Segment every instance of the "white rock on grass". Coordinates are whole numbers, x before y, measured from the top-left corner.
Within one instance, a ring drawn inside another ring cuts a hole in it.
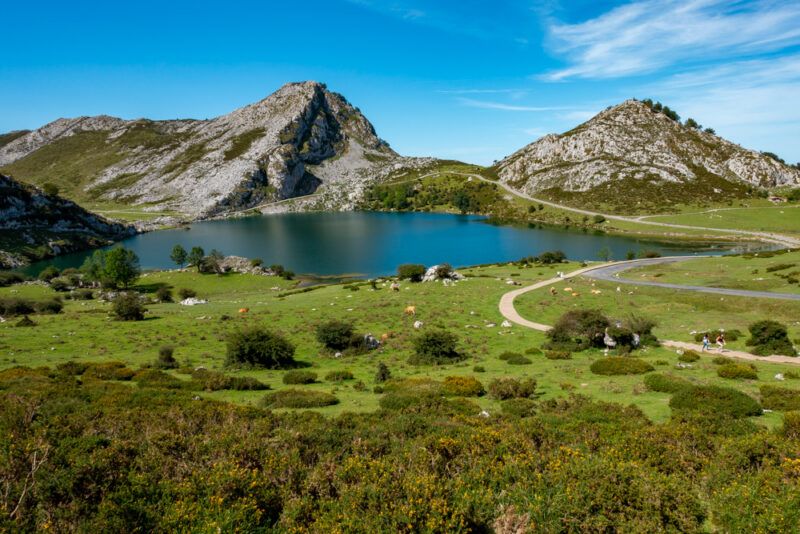
[[[194,297],[190,297],[181,301],[179,304],[185,306],[193,306],[198,305],[205,304],[209,302],[207,299],[199,299]]]

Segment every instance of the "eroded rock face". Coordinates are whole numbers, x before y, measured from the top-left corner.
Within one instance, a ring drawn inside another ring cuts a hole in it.
[[[57,142],[64,146],[69,137],[91,133],[105,136],[105,147],[115,143],[121,147],[108,159],[115,162],[89,178],[86,192],[99,191],[99,198],[123,200],[134,205],[152,203],[154,209],[171,209],[197,217],[244,210],[269,202],[275,202],[312,193],[320,189],[327,193],[340,190],[357,193],[396,164],[405,165],[410,159],[400,157],[378,138],[370,122],[341,95],[328,91],[324,85],[312,81],[287,84],[263,100],[210,120],[151,121],[144,119],[129,121],[105,116],[58,120],[0,147],[0,165],[10,165],[35,155],[37,151]],[[347,195],[333,194],[337,200],[347,200]],[[52,168],[58,172],[58,160]]]
[[[760,153],[742,148],[715,135],[685,126],[651,110],[646,104],[635,100],[628,100],[603,112],[575,129],[560,135],[549,134],[502,160],[495,166],[500,179],[529,194],[554,189],[575,192],[585,192],[606,183],[616,184],[624,181],[679,184],[703,183],[709,191],[725,189],[732,184],[738,187],[773,187],[777,185],[800,185],[800,172]]]

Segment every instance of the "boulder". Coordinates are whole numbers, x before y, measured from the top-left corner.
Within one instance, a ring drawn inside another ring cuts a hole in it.
[[[188,306],[192,306],[209,303],[208,302],[208,300],[204,299],[199,299],[194,297],[190,297],[185,299],[180,302],[180,305]]]
[[[375,338],[370,332],[364,336],[364,345],[368,350],[372,350],[376,349],[380,345],[380,341]]]

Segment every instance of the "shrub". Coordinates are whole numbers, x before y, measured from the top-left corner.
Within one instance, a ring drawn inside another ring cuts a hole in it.
[[[644,385],[651,391],[667,393],[675,393],[692,385],[688,380],[672,375],[660,373],[654,373],[644,376]]]
[[[138,321],[144,319],[144,314],[146,310],[141,300],[137,294],[129,293],[128,294],[120,295],[112,300],[112,311],[117,318],[124,321]]]
[[[0,271],[0,287],[4,287],[23,282],[28,278],[21,273],[17,273],[5,271]]]
[[[500,378],[492,381],[488,387],[488,391],[491,396],[499,400],[515,398],[530,398],[534,396],[537,384],[536,380],[532,378],[521,380],[514,378]]]
[[[788,370],[784,373],[784,378],[789,379],[800,379],[800,372],[793,370]]]
[[[38,279],[43,281],[48,282],[57,277],[60,273],[59,269],[54,266],[48,266],[39,273]]]
[[[755,366],[738,363],[727,363],[719,366],[717,369],[717,376],[728,379],[737,379],[741,378],[746,379],[756,379],[758,378]]]
[[[536,403],[534,400],[526,398],[511,398],[501,402],[501,409],[503,414],[521,418],[530,417],[536,414]]]
[[[352,372],[347,370],[337,370],[326,373],[325,380],[331,382],[342,382],[347,380],[351,380],[355,377]]]
[[[164,286],[159,286],[155,293],[156,299],[160,302],[173,302],[172,292],[168,287]]]
[[[754,399],[746,394],[731,388],[716,386],[695,386],[678,391],[671,399],[668,405],[674,410],[682,410],[729,416],[736,418],[759,415],[762,413],[761,405]]]
[[[235,332],[229,336],[227,343],[226,366],[241,365],[274,369],[285,369],[296,365],[294,358],[295,347],[282,336],[260,327],[252,327]]]
[[[320,325],[316,329],[316,339],[327,348],[335,350],[343,350],[349,346],[353,337],[353,333],[354,328],[352,324],[348,322],[339,320],[332,320],[328,322]]]
[[[606,328],[610,325],[610,320],[597,310],[570,310],[563,314],[558,320],[552,329],[547,332],[547,336],[550,340],[546,347],[555,349],[562,348],[577,351],[593,346],[598,347],[604,347],[603,340]]]
[[[630,352],[634,342],[634,333],[629,329],[623,326],[612,325],[607,328],[606,332],[617,344],[617,351],[621,350],[625,352]]]
[[[178,290],[178,294],[181,300],[186,300],[184,299],[196,297],[196,293],[193,289],[187,288],[181,288]]]
[[[158,357],[154,363],[154,367],[157,369],[174,369],[178,367],[178,363],[173,356],[174,352],[174,347],[170,346],[163,346],[159,348],[159,352]]]
[[[528,365],[532,363],[530,359],[524,356],[520,355],[516,355],[511,357],[506,362],[511,365]]]
[[[755,354],[763,356],[768,356],[772,354],[779,354],[793,356],[796,354],[788,335],[786,327],[776,321],[770,320],[764,320],[751,324],[748,328],[752,336],[745,343],[754,348],[750,351]]]
[[[533,347],[527,349],[523,352],[527,355],[537,355],[542,354],[542,352],[539,348]]]
[[[402,264],[397,267],[398,277],[401,279],[408,279],[412,282],[417,282],[421,281],[425,273],[426,269],[424,265],[416,264]]]
[[[86,288],[81,289],[76,289],[72,294],[72,298],[75,300],[89,300],[93,299],[93,290]]]
[[[448,263],[444,263],[437,266],[435,270],[435,274],[437,278],[442,279],[446,278],[450,278],[453,273],[453,267]]]
[[[254,258],[250,260],[250,265],[253,267],[258,267],[263,265],[263,259],[261,258]]]
[[[205,391],[214,391],[231,389],[231,377],[221,372],[203,369],[196,369],[191,374],[192,378],[192,382],[189,387],[193,389],[201,389]]]
[[[780,431],[783,436],[787,438],[794,439],[800,438],[800,412],[796,411],[784,413],[783,424]]]
[[[35,311],[40,314],[57,314],[61,312],[63,308],[63,303],[59,298],[43,300],[44,301],[37,301],[33,303]]]
[[[104,363],[92,364],[87,368],[83,374],[83,378],[92,378],[102,380],[117,380],[126,381],[131,379],[136,373],[125,366],[124,362],[118,361],[109,361]]]
[[[567,256],[563,251],[559,250],[553,251],[547,251],[543,253],[538,256],[538,261],[543,264],[547,264],[560,263],[566,260]]]
[[[723,356],[718,356],[714,358],[713,357],[712,363],[713,363],[717,365],[722,365],[732,363],[735,361],[731,359]]]
[[[240,391],[247,391],[266,390],[271,389],[269,385],[265,384],[253,377],[245,376],[239,377],[230,377],[230,382],[229,389]]]
[[[485,391],[481,382],[474,377],[458,376],[449,376],[444,379],[443,392],[447,395],[452,396],[475,397],[483,395]]]
[[[68,361],[56,365],[56,369],[60,372],[66,375],[74,376],[81,375],[90,367],[90,364],[84,362],[80,362]]]
[[[479,373],[483,373],[487,371],[486,370],[483,366],[477,365],[473,367],[473,372]]]
[[[415,352],[409,359],[409,363],[414,365],[433,364],[443,364],[452,363],[465,358],[456,351],[456,344],[457,340],[455,335],[445,330],[431,330],[422,333],[413,340],[413,344]]]
[[[516,352],[510,351],[506,351],[502,353],[497,357],[501,360],[506,361],[507,361],[512,358],[521,357],[521,354]]]
[[[303,370],[290,370],[285,373],[282,378],[282,382],[287,385],[308,384],[316,382],[317,377],[316,373]]]
[[[21,318],[14,326],[17,327],[32,327],[37,325],[37,323],[33,321],[26,315]]]
[[[184,387],[184,382],[171,375],[159,370],[148,369],[137,372],[132,378],[132,381],[136,382],[139,387],[154,387],[172,389],[179,389]]]
[[[277,391],[266,395],[262,402],[264,406],[271,408],[309,408],[329,406],[337,404],[339,401],[334,395],[322,392],[298,389],[292,389],[294,388]]]
[[[391,372],[384,362],[380,362],[378,365],[378,369],[376,373],[375,380],[376,383],[383,383],[391,378]]]
[[[590,367],[591,372],[596,374],[609,376],[616,375],[626,375],[647,373],[654,370],[653,366],[647,362],[638,358],[626,357],[608,357],[596,360]]]
[[[0,314],[7,316],[15,316],[31,314],[34,310],[33,302],[26,299],[15,297],[10,297],[6,298],[0,299]]]
[[[69,288],[69,283],[65,280],[60,278],[56,278],[51,281],[50,286],[54,291],[61,292],[66,292]]]
[[[700,355],[696,352],[691,350],[684,350],[682,354],[679,354],[678,359],[679,361],[689,363],[697,361],[700,359]]]
[[[564,360],[571,359],[572,357],[571,353],[567,351],[544,351],[544,355],[547,359],[554,360]]]
[[[765,384],[760,385],[761,402],[766,409],[785,411],[793,411],[800,410],[800,390],[793,389]]]
[[[722,333],[728,342],[735,341],[741,336],[741,332],[738,329],[724,330],[717,329],[712,331],[695,333],[694,338],[695,342],[701,342],[705,334],[709,335],[710,342],[713,343],[718,336]]]
[[[418,392],[401,390],[397,391],[386,392],[379,402],[379,406],[384,410],[397,411],[417,411],[428,408],[442,406],[445,402],[440,394],[427,391]]]

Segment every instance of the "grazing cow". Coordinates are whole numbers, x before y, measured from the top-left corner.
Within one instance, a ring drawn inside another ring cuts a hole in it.
[[[571,292],[574,290],[570,287],[567,287],[563,289],[563,291],[567,292]]]
[[[577,292],[573,292],[572,295],[573,297],[578,296],[581,294]]]
[[[249,308],[242,308],[238,310],[238,313],[243,314],[249,312]]]
[[[391,291],[399,291],[400,289],[400,285],[396,283],[392,283],[390,287]]]
[[[408,315],[415,315],[416,311],[416,310],[415,306],[407,306],[404,311]]]
[[[557,295],[557,291],[555,287],[551,286],[550,289],[550,294],[554,296]]]
[[[591,290],[591,293],[594,294],[600,294],[602,293],[601,290],[598,290],[595,289]]]

